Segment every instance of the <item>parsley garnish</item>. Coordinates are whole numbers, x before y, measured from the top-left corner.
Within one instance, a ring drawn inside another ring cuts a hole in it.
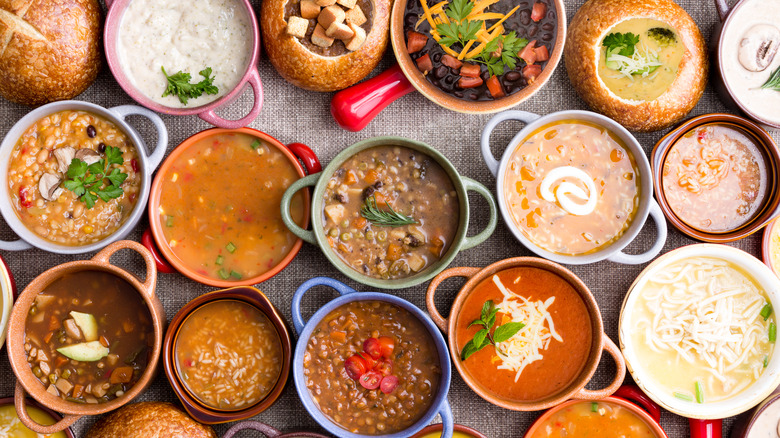
[[[503,74],[505,69],[513,70],[516,66],[518,53],[529,43],[525,38],[517,38],[515,30],[508,34],[498,37],[487,43],[484,49],[477,57],[470,59],[472,61],[485,64],[490,74],[498,76]],[[498,56],[493,55],[497,52],[501,54]]]
[[[492,334],[489,332],[495,323],[498,310],[492,300],[488,300],[483,306],[480,319],[474,320],[468,326],[479,325],[483,327],[464,347],[461,353],[461,360],[465,361],[468,357],[490,344],[495,345],[497,343],[507,341],[520,331],[526,324],[519,322],[510,322],[496,327]]]
[[[112,199],[120,197],[123,193],[121,186],[128,176],[115,167],[111,169],[112,164],[122,165],[124,161],[121,150],[117,147],[106,146],[105,157],[90,165],[78,158],[72,160],[66,174],[67,180],[63,182],[63,186],[74,193],[90,210],[99,198],[107,203]]]
[[[199,98],[203,93],[213,95],[218,93],[218,87],[213,85],[214,77],[210,77],[212,73],[212,69],[208,67],[198,73],[204,78],[201,82],[194,84],[190,84],[191,76],[189,73],[185,73],[181,71],[173,75],[169,76],[163,67],[161,67],[163,73],[166,77],[168,84],[165,91],[161,96],[177,95],[182,104],[187,105],[189,99]]]
[[[621,55],[629,57],[633,55],[635,50],[635,46],[639,43],[639,36],[629,32],[624,34],[617,32],[608,34],[604,39],[602,45],[607,49],[607,56],[611,54],[617,53]]]
[[[450,23],[439,23],[436,27],[437,32],[442,36],[438,43],[448,47],[456,43],[465,46],[468,41],[477,39],[476,33],[482,28],[483,20],[471,21],[466,19],[473,9],[474,3],[470,0],[454,0],[447,5],[445,13],[451,20]]]

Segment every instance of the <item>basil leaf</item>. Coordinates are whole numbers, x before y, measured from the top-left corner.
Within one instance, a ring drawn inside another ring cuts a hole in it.
[[[519,322],[510,322],[496,328],[494,333],[493,338],[496,343],[503,342],[511,338],[523,328],[526,324]]]
[[[475,345],[481,345],[486,339],[489,332],[488,329],[482,329],[475,334],[472,340],[473,341]]]
[[[491,300],[484,302],[481,312],[481,317],[482,321],[487,321],[487,320],[492,309],[494,304],[492,300]]]
[[[474,343],[474,339],[468,342],[464,347],[461,353],[461,360],[464,361],[470,356],[483,348],[489,344],[489,339],[485,338],[482,343],[478,345]]]

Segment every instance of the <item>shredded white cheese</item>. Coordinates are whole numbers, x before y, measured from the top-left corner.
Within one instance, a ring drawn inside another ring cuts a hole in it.
[[[635,51],[631,57],[626,56],[615,53],[611,54],[606,58],[606,62],[613,62],[617,64],[616,70],[633,81],[633,75],[641,73],[642,78],[648,78],[651,68],[663,65],[659,60],[657,52],[646,47],[637,45]]]
[[[521,322],[526,325],[512,337],[506,341],[496,343],[495,348],[497,354],[502,362],[497,368],[514,371],[516,382],[525,368],[530,364],[543,358],[541,351],[547,350],[552,339],[563,343],[562,337],[555,330],[554,323],[548,309],[553,303],[556,297],[550,297],[545,302],[540,301],[533,302],[524,297],[509,290],[503,285],[498,276],[494,275],[492,279],[503,295],[503,301],[496,306],[498,311],[508,316],[514,322]]]

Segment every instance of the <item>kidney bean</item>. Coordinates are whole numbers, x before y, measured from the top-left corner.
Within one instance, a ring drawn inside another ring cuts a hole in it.
[[[504,78],[508,81],[515,81],[521,78],[521,73],[514,70],[511,71],[507,72],[504,76]]]

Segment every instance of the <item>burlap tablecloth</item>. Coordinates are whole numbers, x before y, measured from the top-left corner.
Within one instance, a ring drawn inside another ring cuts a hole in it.
[[[279,76],[267,60],[261,58],[260,69],[265,91],[265,104],[260,116],[251,126],[278,138],[282,143],[301,142],[311,146],[324,165],[344,147],[372,136],[399,135],[426,142],[442,151],[462,174],[479,181],[494,190],[496,182],[484,164],[479,151],[479,135],[489,117],[458,114],[439,107],[417,93],[412,93],[389,106],[363,132],[353,133],[338,128],[329,113],[330,94],[308,92],[292,86]],[[488,403],[475,395],[454,369],[449,398],[456,422],[476,428],[491,438],[520,437],[539,414],[508,411]],[[644,266],[628,266],[605,261],[590,265],[568,267],[591,288],[599,303],[607,334],[616,342],[620,305],[628,287]],[[347,279],[331,266],[318,248],[305,243],[299,254],[285,270],[259,287],[283,314],[289,323],[292,292],[306,279],[320,275],[332,276],[359,290],[368,289]],[[515,240],[501,221],[492,237],[480,246],[461,252],[450,266],[484,266],[504,258],[532,254]],[[516,108],[542,114],[568,109],[588,109],[571,88],[562,62],[548,84],[534,97]],[[283,394],[272,407],[254,418],[284,430],[321,430],[302,407],[290,378]],[[35,249],[21,252],[0,252],[9,263],[20,291],[41,272],[64,262],[89,258],[94,254],[63,256]],[[170,319],[187,301],[214,288],[196,283],[178,274],[159,274],[157,292]],[[97,82],[78,98],[107,107],[134,103],[115,82],[108,68],[104,68]],[[196,117],[163,117],[170,133],[169,151],[186,138],[211,126]],[[681,0],[681,5],[689,12],[708,39],[718,17],[712,1],[706,0]],[[138,400],[177,401],[163,373],[159,373],[152,385]],[[5,135],[10,127],[30,109],[0,100],[0,135]],[[500,126],[493,135],[493,150],[498,155],[521,126],[508,121]],[[687,437],[687,419],[664,412],[661,423],[671,437]],[[4,352],[0,356],[0,397],[12,395],[15,379]],[[709,86],[692,115],[727,111]],[[304,300],[305,314],[309,315],[336,295],[331,291],[319,289]],[[614,373],[613,360],[605,356],[589,388],[605,387]],[[486,225],[486,203],[477,196],[472,196],[472,233]],[[143,267],[138,256],[126,250],[113,258],[115,263],[139,274]],[[446,283],[439,294],[439,310],[447,312],[460,284],[453,280]],[[426,284],[393,293],[424,308]],[[637,252],[649,247],[656,230],[650,220],[637,240],[627,250]],[[223,114],[229,118],[237,118],[251,107],[251,94],[246,93]],[[664,252],[695,242],[671,228]],[[761,233],[731,244],[758,256]],[[647,154],[664,132],[637,135]],[[149,123],[138,117],[130,119],[152,145]],[[83,418],[72,429],[81,437],[96,418]],[[583,0],[566,0],[567,16],[571,19]],[[138,241],[149,220],[145,218],[128,238]],[[389,50],[375,74],[395,63]],[[0,239],[14,238],[4,221],[0,227]],[[217,425],[216,430],[222,434],[230,425]],[[724,423],[724,432],[728,433],[732,420]],[[245,432],[243,436],[260,436],[257,432]],[[252,0],[258,14],[260,0]]]

